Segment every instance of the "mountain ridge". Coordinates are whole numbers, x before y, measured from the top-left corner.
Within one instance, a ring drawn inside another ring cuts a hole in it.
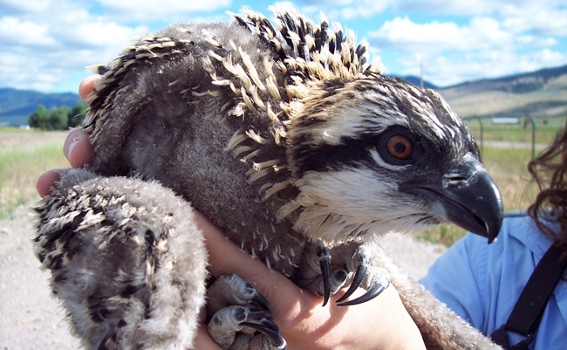
[[[74,93],[45,93],[32,90],[21,90],[10,88],[0,88],[0,126],[4,125],[11,126],[27,125],[29,115],[35,112],[38,106],[42,105],[48,110],[62,106],[70,108],[74,107],[77,103],[81,102],[79,95]]]
[[[498,78],[484,79],[462,83],[447,87],[436,89],[447,101],[453,110],[462,117],[475,116],[479,117],[500,116],[524,116],[529,115],[535,117],[553,118],[567,116],[567,65],[557,67],[545,68],[536,71],[506,76]]]
[[[546,117],[556,117],[567,116],[567,65],[546,68],[531,72],[523,73],[496,78],[482,79],[460,83],[449,87],[438,87],[426,80],[423,81],[424,87],[436,90],[444,97],[452,108],[462,117],[479,116],[524,115],[528,114]],[[42,105],[48,110],[62,106],[71,108],[81,101],[80,97],[74,93],[46,93],[30,90],[21,90],[10,88],[0,88],[0,125],[27,125],[29,115],[35,112],[38,106]],[[420,78],[415,76],[397,76],[416,85],[420,85]]]

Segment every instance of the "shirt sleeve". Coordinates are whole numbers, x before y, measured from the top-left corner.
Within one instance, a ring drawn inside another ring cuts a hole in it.
[[[481,293],[486,282],[484,269],[486,269],[486,239],[473,235],[469,233],[446,251],[430,268],[426,276],[421,279],[420,283],[438,299],[444,303],[459,316],[476,328],[481,329],[485,318],[484,311],[484,298]]]

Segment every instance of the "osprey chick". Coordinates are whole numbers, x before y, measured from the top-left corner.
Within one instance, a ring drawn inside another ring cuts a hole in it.
[[[330,28],[325,18],[317,25],[299,14],[276,11],[277,29],[261,14],[246,11],[231,23],[174,25],[135,42],[107,65],[96,70],[104,75],[89,98],[90,108],[85,129],[90,133],[96,154],[89,171],[75,171],[60,183],[57,190],[38,207],[40,218],[35,252],[42,263],[52,270],[52,288],[69,310],[75,331],[89,348],[190,346],[198,308],[204,301],[206,257],[199,232],[192,225],[175,195],[181,196],[220,227],[230,239],[274,269],[326,300],[341,287],[351,285],[343,300],[360,286],[369,291],[358,299],[340,302],[352,306],[377,296],[389,283],[388,273],[377,265],[377,260],[391,268],[386,257],[375,258],[367,243],[388,232],[417,230],[446,220],[493,240],[502,222],[501,195],[480,162],[478,149],[467,127],[436,92],[419,88],[402,80],[383,76],[379,65],[367,63],[366,43],[356,44],[353,34]],[[240,332],[259,331],[255,336],[269,348],[285,348],[285,343],[271,319],[266,301],[236,275],[218,279],[209,290],[210,332],[218,343],[227,348],[241,341],[252,347],[253,342]],[[397,287],[431,347],[487,347],[489,343],[440,306],[414,304],[424,294],[404,277]],[[431,309],[455,325],[440,327],[440,320],[427,320]],[[185,250],[200,253],[193,260],[180,253]],[[169,328],[171,332],[153,332],[151,327]],[[174,330],[183,330],[182,335],[170,334]]]

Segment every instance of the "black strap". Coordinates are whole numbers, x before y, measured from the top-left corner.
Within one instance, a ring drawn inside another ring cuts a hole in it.
[[[491,339],[505,349],[527,349],[527,346],[531,341],[533,334],[537,328],[549,299],[552,294],[555,287],[567,265],[567,259],[560,260],[562,252],[556,245],[552,245],[542,258],[534,270],[523,290],[506,323],[490,335]],[[526,337],[526,339],[511,347],[508,342],[507,330],[517,333]]]

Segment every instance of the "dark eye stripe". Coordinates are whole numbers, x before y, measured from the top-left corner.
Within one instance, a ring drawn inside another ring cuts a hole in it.
[[[346,167],[353,167],[362,164],[367,164],[367,166],[375,166],[375,162],[370,151],[376,148],[376,143],[377,135],[362,135],[358,138],[347,138],[341,139],[341,144],[337,145],[330,145],[326,144],[318,145],[311,145],[307,142],[298,142],[291,147],[292,154],[292,158],[297,160],[296,165],[296,176],[300,176],[309,171],[326,171],[339,170]]]

